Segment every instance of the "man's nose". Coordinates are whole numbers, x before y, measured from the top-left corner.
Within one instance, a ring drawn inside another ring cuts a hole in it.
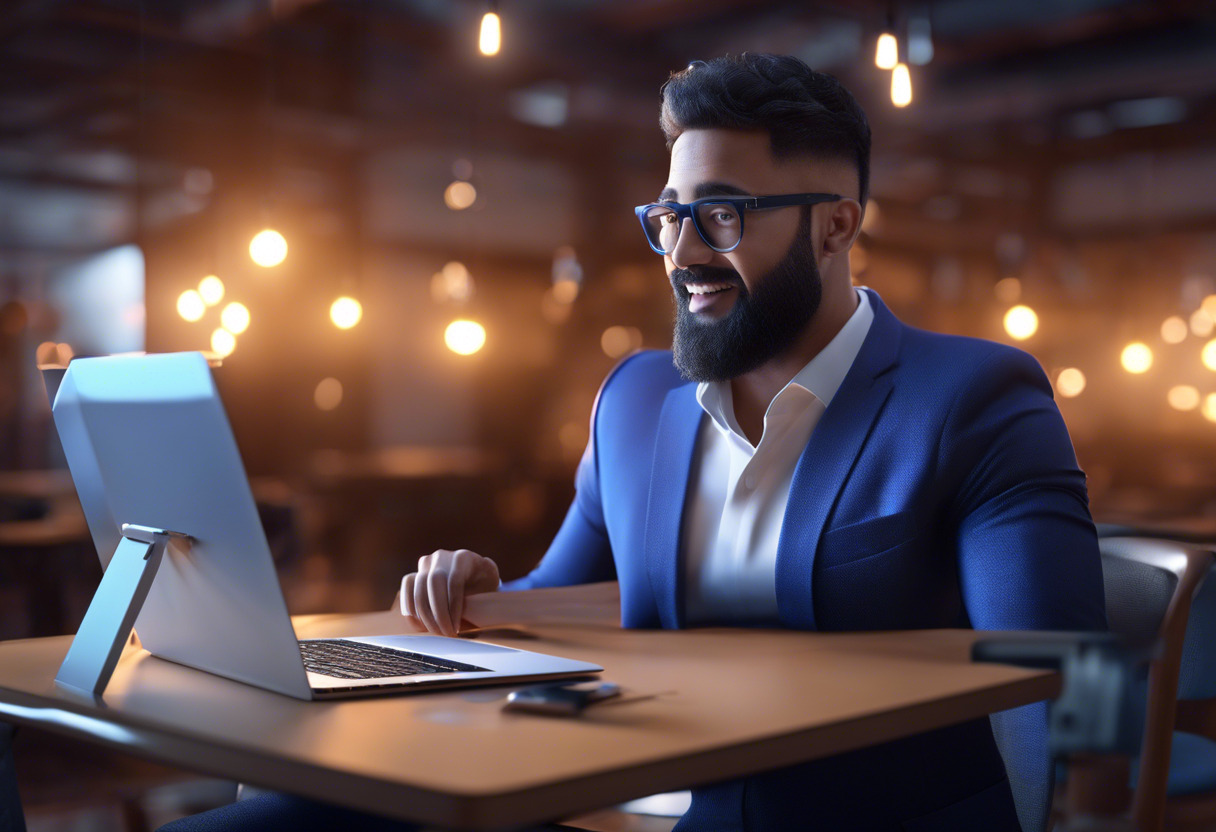
[[[703,240],[697,230],[691,218],[687,218],[682,221],[679,235],[675,246],[670,254],[672,262],[677,268],[684,268],[690,265],[706,263],[713,258],[714,253]]]

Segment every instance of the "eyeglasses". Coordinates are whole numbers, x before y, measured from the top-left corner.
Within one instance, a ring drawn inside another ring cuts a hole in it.
[[[727,253],[734,250],[742,241],[744,212],[802,205],[810,205],[844,199],[840,195],[824,193],[805,193],[755,197],[708,197],[685,204],[672,201],[638,206],[635,211],[651,248],[658,254],[665,255],[673,251],[678,241],[684,220],[691,218],[698,233],[707,246],[718,253]]]

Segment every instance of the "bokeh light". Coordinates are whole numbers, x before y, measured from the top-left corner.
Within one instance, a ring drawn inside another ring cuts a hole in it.
[[[486,341],[486,332],[483,326],[475,321],[459,319],[450,323],[446,329],[444,335],[445,344],[451,351],[460,355],[471,355],[482,349]]]
[[[1021,299],[1022,291],[1022,285],[1020,279],[1016,277],[1007,277],[1000,280],[994,285],[993,290],[994,294],[998,301],[1004,304],[1013,304]]]
[[[211,336],[211,349],[218,356],[222,358],[226,357],[232,354],[236,347],[236,338],[234,334],[228,330],[222,327],[214,330]]]
[[[898,62],[898,42],[894,34],[885,31],[879,37],[876,44],[875,63],[877,68],[885,70],[893,70]]]
[[[1126,371],[1133,374],[1141,374],[1147,372],[1153,364],[1153,353],[1147,345],[1141,342],[1133,342],[1124,348],[1121,355],[1121,364]]]
[[[476,200],[477,195],[475,187],[469,182],[458,180],[448,185],[444,193],[444,201],[448,208],[458,211],[466,209],[472,206]]]
[[[362,316],[362,307],[358,300],[348,296],[343,296],[334,301],[330,309],[330,317],[335,326],[344,330],[349,329],[358,324]]]
[[[199,285],[198,291],[207,306],[213,306],[219,303],[223,299],[225,292],[225,288],[222,280],[215,275],[208,275],[201,280]]]
[[[342,384],[337,378],[328,377],[321,380],[317,385],[314,391],[314,401],[317,408],[323,411],[331,411],[335,409],[341,404],[344,392]]]
[[[1060,371],[1057,377],[1056,387],[1060,395],[1066,398],[1072,398],[1078,396],[1084,391],[1087,381],[1083,372],[1077,368],[1067,368]]]
[[[1216,371],[1216,339],[1206,343],[1201,352],[1201,361],[1208,370]]]
[[[286,257],[288,249],[287,243],[282,234],[272,229],[264,229],[256,234],[250,242],[249,251],[251,258],[257,265],[267,268],[276,266],[283,262]]]
[[[250,324],[251,318],[249,310],[242,303],[234,302],[227,305],[221,313],[221,323],[224,329],[235,335],[243,333]]]
[[[910,73],[906,64],[898,63],[892,72],[891,89],[891,95],[892,103],[897,107],[906,107],[911,103],[913,98]]]
[[[1029,306],[1019,305],[1013,307],[1007,311],[1004,317],[1004,328],[1011,337],[1017,340],[1025,340],[1034,335],[1038,328],[1038,316]]]
[[[199,321],[205,313],[206,305],[202,295],[197,291],[192,289],[182,292],[177,301],[177,312],[185,320],[191,322]]]
[[[638,349],[642,346],[643,337],[641,332],[637,327],[609,326],[601,335],[601,346],[604,353],[613,358],[619,358]]]
[[[1207,337],[1211,335],[1216,327],[1216,320],[1203,309],[1197,309],[1191,316],[1189,321],[1191,332],[1198,337]]]
[[[1212,393],[1203,398],[1202,413],[1205,418],[1212,422],[1216,422],[1216,393]]]
[[[1198,389],[1189,385],[1177,385],[1168,391],[1167,398],[1169,405],[1173,408],[1180,411],[1190,411],[1199,406],[1201,399]]]
[[[479,50],[483,55],[490,56],[497,55],[501,47],[501,21],[498,15],[491,11],[484,15],[481,22],[479,34]]]
[[[1173,344],[1179,344],[1185,340],[1189,331],[1187,322],[1181,316],[1171,316],[1162,323],[1161,330],[1161,337],[1166,343]]]
[[[580,290],[579,283],[573,280],[559,280],[553,284],[552,288],[553,298],[559,303],[568,304],[572,303],[577,297]]]

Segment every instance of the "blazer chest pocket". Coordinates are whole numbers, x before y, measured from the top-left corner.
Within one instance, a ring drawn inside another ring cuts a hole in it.
[[[915,537],[917,530],[913,511],[907,510],[895,514],[883,516],[828,530],[823,536],[816,560],[817,568],[830,568],[854,562],[892,550]]]

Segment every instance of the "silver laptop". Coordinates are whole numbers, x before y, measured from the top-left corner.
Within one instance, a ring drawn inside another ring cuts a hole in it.
[[[422,635],[296,640],[243,464],[206,358],[200,352],[78,359],[64,371],[45,371],[54,419],[85,515],[104,568],[118,545],[124,523],[176,531],[193,538],[190,548],[168,547],[134,626],[144,647],[155,656],[297,698],[323,699],[465,685],[568,678],[601,671],[598,665],[477,641]]]

